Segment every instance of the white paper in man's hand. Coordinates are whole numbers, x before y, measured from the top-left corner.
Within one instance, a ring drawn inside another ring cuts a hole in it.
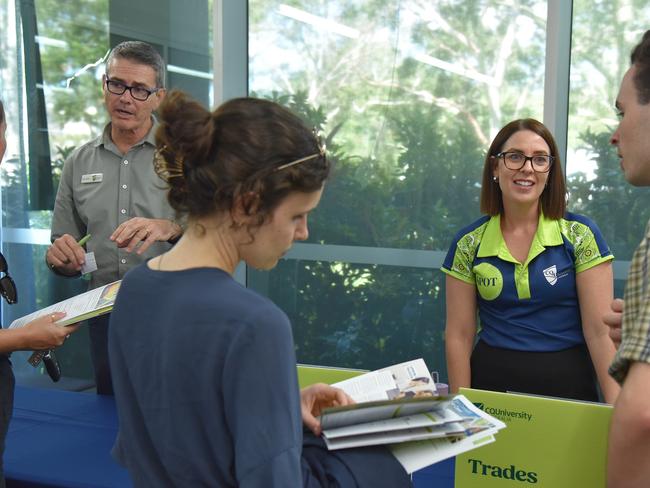
[[[97,266],[95,257],[94,252],[89,252],[85,254],[85,262],[82,266],[80,272],[83,275],[93,272],[98,269]]]

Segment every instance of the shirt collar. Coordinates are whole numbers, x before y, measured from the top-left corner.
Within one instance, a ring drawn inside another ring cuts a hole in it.
[[[482,237],[478,250],[477,257],[498,256],[500,251],[506,247],[500,227],[500,214],[490,218]],[[537,229],[534,240],[544,247],[551,246],[561,245],[563,241],[560,227],[559,220],[551,219],[544,216],[543,212],[540,212]]]
[[[138,145],[148,144],[155,147],[155,135],[159,124],[155,116],[151,115],[152,122],[152,126],[147,134],[143,139],[132,146],[133,147],[140,146]],[[95,140],[95,147],[103,146],[106,147],[108,146],[112,147],[116,147],[111,137],[111,122],[109,122],[104,128],[102,135]]]
[[[563,242],[559,219],[554,219],[546,218],[543,213],[540,213],[540,217],[536,234],[538,241],[544,246],[552,246],[561,245]]]

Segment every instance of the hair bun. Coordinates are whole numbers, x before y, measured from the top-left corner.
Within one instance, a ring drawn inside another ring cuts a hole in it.
[[[166,163],[163,170],[168,172],[167,177],[175,177],[203,164],[212,150],[213,140],[213,129],[214,123],[209,123],[213,118],[211,113],[198,102],[183,92],[176,90],[172,90],[163,101],[159,109],[160,125],[156,135],[156,144]]]
[[[154,169],[157,175],[165,181],[171,186],[172,184],[170,180],[184,177],[184,165],[183,158],[177,155],[165,145],[156,149],[154,156]]]

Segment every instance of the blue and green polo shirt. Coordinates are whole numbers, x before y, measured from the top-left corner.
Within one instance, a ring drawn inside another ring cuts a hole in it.
[[[586,217],[566,212],[564,219],[552,220],[540,215],[538,226],[526,262],[520,263],[513,257],[507,247],[500,228],[500,216],[484,216],[460,231],[455,237],[442,266],[442,272],[476,286],[480,325],[479,337],[490,346],[527,351],[557,351],[584,343],[576,283],[576,274],[610,260],[613,256],[596,224]]]

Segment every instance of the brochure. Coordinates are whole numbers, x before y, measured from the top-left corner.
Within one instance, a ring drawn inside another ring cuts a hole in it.
[[[462,395],[450,396],[439,396],[427,367],[421,358],[358,376],[333,385],[346,391],[357,403],[353,405],[326,409],[321,416],[324,442],[330,450],[382,444],[388,444],[396,457],[409,473],[439,461],[493,442],[494,436],[505,424],[476,407]]]
[[[56,322],[57,325],[66,326],[94,317],[108,313],[112,310],[116,296],[122,281],[116,281],[105,285],[75,296],[44,308],[22,317],[15,320],[10,324],[9,328],[15,328],[22,327],[36,318],[50,314],[54,312],[66,312],[67,314],[64,318]]]

